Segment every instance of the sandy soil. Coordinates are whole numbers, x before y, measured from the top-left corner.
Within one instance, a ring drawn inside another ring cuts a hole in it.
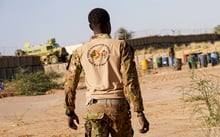
[[[165,68],[155,69],[145,72],[140,73],[140,82],[145,108],[145,113],[150,123],[150,131],[146,134],[141,134],[137,132],[139,127],[135,115],[132,116],[133,127],[135,132],[135,137],[201,137],[206,137],[206,129],[203,125],[201,120],[197,118],[191,118],[192,111],[192,107],[181,100],[182,96],[182,92],[180,86],[186,86],[190,79],[190,71],[187,65],[183,66],[181,71],[175,71],[171,68],[167,67]],[[77,90],[77,107],[76,112],[80,119],[80,124],[78,130],[69,129],[67,125],[67,118],[64,113],[65,112],[64,105],[64,94],[62,90],[54,90],[47,95],[39,96],[28,96],[30,97],[22,96],[8,97],[0,99],[0,136],[3,137],[84,137],[84,121],[85,107],[84,103],[85,99],[85,90]],[[198,69],[195,71],[202,71],[218,75],[220,75],[220,66],[213,67],[209,66],[206,68]]]

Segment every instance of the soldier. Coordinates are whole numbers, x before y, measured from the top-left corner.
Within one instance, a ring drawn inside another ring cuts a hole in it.
[[[173,66],[175,64],[174,68],[175,66],[176,68],[177,63],[176,65],[174,59],[175,61],[175,52],[173,47],[170,47],[169,50],[169,66]]]
[[[99,8],[95,8],[88,14],[89,26],[94,33],[89,42],[76,49],[72,57],[67,71],[66,80],[64,85],[65,91],[66,114],[68,117],[68,123],[70,128],[77,129],[76,123],[79,123],[79,119],[75,112],[75,100],[76,90],[82,69],[85,71],[85,82],[87,87],[86,98],[87,110],[85,126],[85,137],[108,137],[110,133],[112,137],[133,137],[133,131],[130,118],[131,118],[129,103],[133,106],[133,111],[135,112],[140,125],[140,133],[146,133],[149,129],[149,122],[145,117],[143,103],[136,68],[135,66],[133,49],[123,40],[115,40],[111,39],[110,34],[111,30],[110,17],[106,10]]]

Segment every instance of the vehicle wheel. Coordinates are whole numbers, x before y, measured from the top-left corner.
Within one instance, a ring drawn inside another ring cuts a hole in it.
[[[24,51],[23,51],[19,49],[20,50],[16,50],[15,55],[18,56],[23,56],[24,55]]]
[[[58,63],[58,57],[54,55],[52,56],[50,56],[50,63],[53,64]]]

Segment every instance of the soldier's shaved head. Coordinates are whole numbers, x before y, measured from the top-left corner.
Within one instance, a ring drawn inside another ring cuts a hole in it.
[[[109,22],[110,21],[110,17],[108,13],[105,9],[100,8],[96,8],[92,10],[89,14],[88,19],[90,24],[94,25],[101,24],[105,24]]]
[[[105,9],[100,8],[96,8],[92,10],[91,10],[88,16],[88,20],[90,24],[90,28],[94,31],[95,34],[101,33],[105,33],[110,34],[111,30],[110,19],[110,17],[108,13]]]

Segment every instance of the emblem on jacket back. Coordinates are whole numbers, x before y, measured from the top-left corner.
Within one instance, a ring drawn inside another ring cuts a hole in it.
[[[87,53],[87,56],[88,60],[92,65],[97,66],[102,66],[109,60],[110,54],[110,50],[108,46],[103,44],[97,44],[99,45],[95,45],[90,48]]]

